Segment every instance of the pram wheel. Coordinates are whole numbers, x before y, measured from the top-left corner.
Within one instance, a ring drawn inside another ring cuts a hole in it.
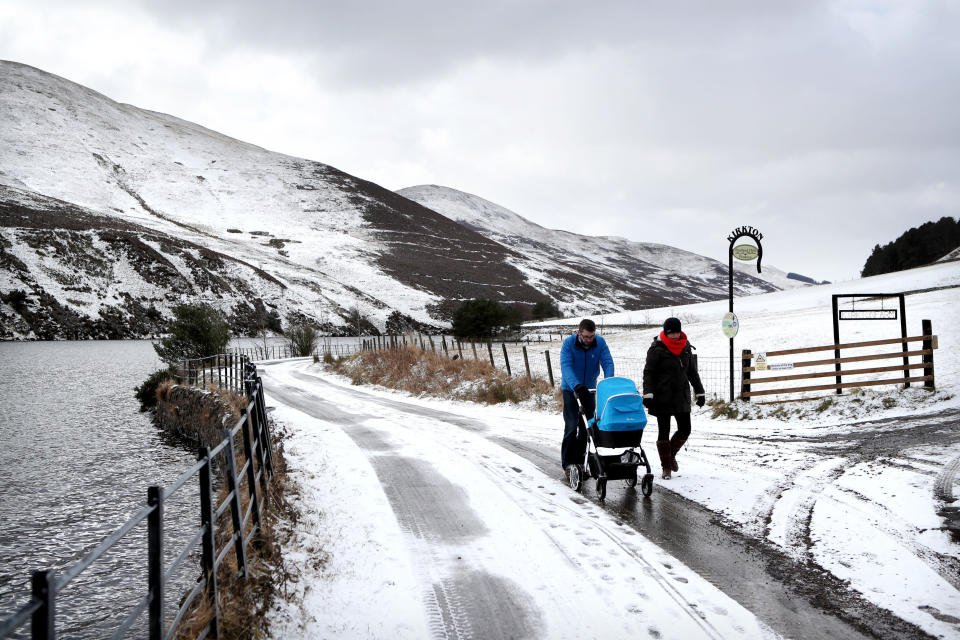
[[[582,487],[584,473],[581,465],[573,465],[569,470],[569,480],[570,486],[574,491],[579,492]]]
[[[596,483],[596,490],[599,501],[604,501],[606,494],[606,478],[597,478]]]
[[[642,495],[647,497],[651,495],[653,487],[653,474],[645,474],[641,482],[641,489]],[[634,479],[634,483],[636,482]]]
[[[625,485],[630,488],[635,488],[638,482],[636,475],[633,478],[629,478],[624,480]]]

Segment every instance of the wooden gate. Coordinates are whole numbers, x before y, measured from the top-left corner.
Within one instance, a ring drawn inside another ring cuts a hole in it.
[[[808,392],[834,390],[838,395],[846,388],[899,384],[909,387],[911,383],[921,383],[931,389],[935,387],[933,354],[938,345],[937,336],[933,335],[931,320],[922,320],[922,336],[810,347],[754,353],[747,349],[742,352],[741,400],[749,401],[757,396],[788,395]],[[889,352],[841,357],[839,351],[870,347],[883,347],[888,345],[901,345],[901,349]],[[833,350],[835,358],[788,362],[781,360],[785,356],[812,353]],[[834,377],[834,382],[829,384],[810,384],[802,386],[782,386],[757,390],[758,385],[764,385]],[[843,368],[852,363],[899,360],[898,364],[856,368]],[[778,399],[771,402],[784,402],[808,400],[825,396]],[[808,368],[833,367],[827,370],[813,370],[803,373],[787,373],[783,372]],[[875,374],[899,372],[898,378],[873,378]],[[910,343],[921,342],[921,349],[910,350]],[[854,381],[848,379],[855,376],[861,379]],[[774,357],[779,362],[769,362]]]

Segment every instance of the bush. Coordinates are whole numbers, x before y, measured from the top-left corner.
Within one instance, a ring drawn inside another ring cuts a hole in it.
[[[230,338],[229,325],[218,311],[205,304],[184,304],[173,308],[174,320],[167,326],[167,331],[170,335],[160,340],[159,344],[153,345],[156,352],[163,361],[169,364],[175,364],[185,359],[203,358],[224,352]]]
[[[165,369],[161,369],[153,373],[139,386],[134,389],[136,398],[140,403],[140,411],[144,412],[155,408],[157,403],[157,389],[164,381],[175,379],[175,370],[172,366]]]
[[[290,327],[286,333],[288,340],[288,344],[290,351],[292,357],[306,357],[312,354],[319,336],[316,328],[310,325],[300,324]]]
[[[532,312],[532,318],[538,321],[560,316],[560,311],[556,304],[550,299],[538,301],[533,307]]]
[[[493,300],[480,298],[464,302],[455,312],[452,323],[453,334],[458,338],[490,338],[501,328],[511,323],[513,314],[503,305]],[[516,321],[519,325],[519,317]]]

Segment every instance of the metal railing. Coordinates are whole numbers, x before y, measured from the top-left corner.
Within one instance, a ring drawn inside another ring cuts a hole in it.
[[[147,522],[148,553],[146,558],[147,592],[113,633],[112,638],[122,638],[146,611],[148,636],[152,640],[170,639],[176,634],[178,626],[199,596],[204,595],[212,605],[213,614],[197,638],[218,637],[217,571],[232,549],[236,556],[239,576],[247,576],[247,547],[260,526],[269,477],[273,475],[273,452],[261,381],[254,365],[245,362],[240,379],[248,400],[242,417],[233,428],[224,429],[222,441],[212,449],[201,447],[195,464],[168,487],[150,486],[147,493],[147,504],[129,520],[108,536],[82,559],[58,575],[54,570],[39,570],[32,573],[32,591],[30,600],[10,616],[0,621],[0,639],[6,638],[30,622],[31,639],[53,640],[57,634],[57,597],[70,583],[141,523]],[[164,566],[164,503],[196,476],[200,486],[200,527],[169,566]],[[163,619],[166,585],[198,544],[201,548],[201,574],[195,586],[183,600],[169,624]],[[225,475],[227,494],[219,504],[213,490],[214,463]],[[217,531],[228,534],[217,522],[229,510],[231,529],[228,535],[221,535],[221,546],[217,548]],[[242,467],[237,470],[237,434],[242,434]],[[195,371],[203,368],[185,366],[184,371]],[[246,505],[242,503],[246,488]],[[220,455],[224,462],[216,462]]]
[[[176,375],[177,380],[182,384],[206,388],[208,384],[215,384],[220,388],[240,393],[244,393],[244,367],[250,362],[250,358],[244,355],[228,353],[203,358],[183,360]]]

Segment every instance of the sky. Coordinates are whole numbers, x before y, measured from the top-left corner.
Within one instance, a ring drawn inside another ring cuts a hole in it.
[[[833,282],[857,277],[873,246],[891,242],[907,229],[944,216],[960,217],[960,18],[958,0],[903,0],[676,2],[497,1],[462,3],[437,0],[345,2],[129,0],[0,0],[0,58],[28,64],[75,81],[121,102],[174,115],[271,150],[323,162],[393,190],[420,184],[438,184],[481,196],[546,227],[667,244],[726,261],[731,230],[751,224],[763,234],[763,264]]]

